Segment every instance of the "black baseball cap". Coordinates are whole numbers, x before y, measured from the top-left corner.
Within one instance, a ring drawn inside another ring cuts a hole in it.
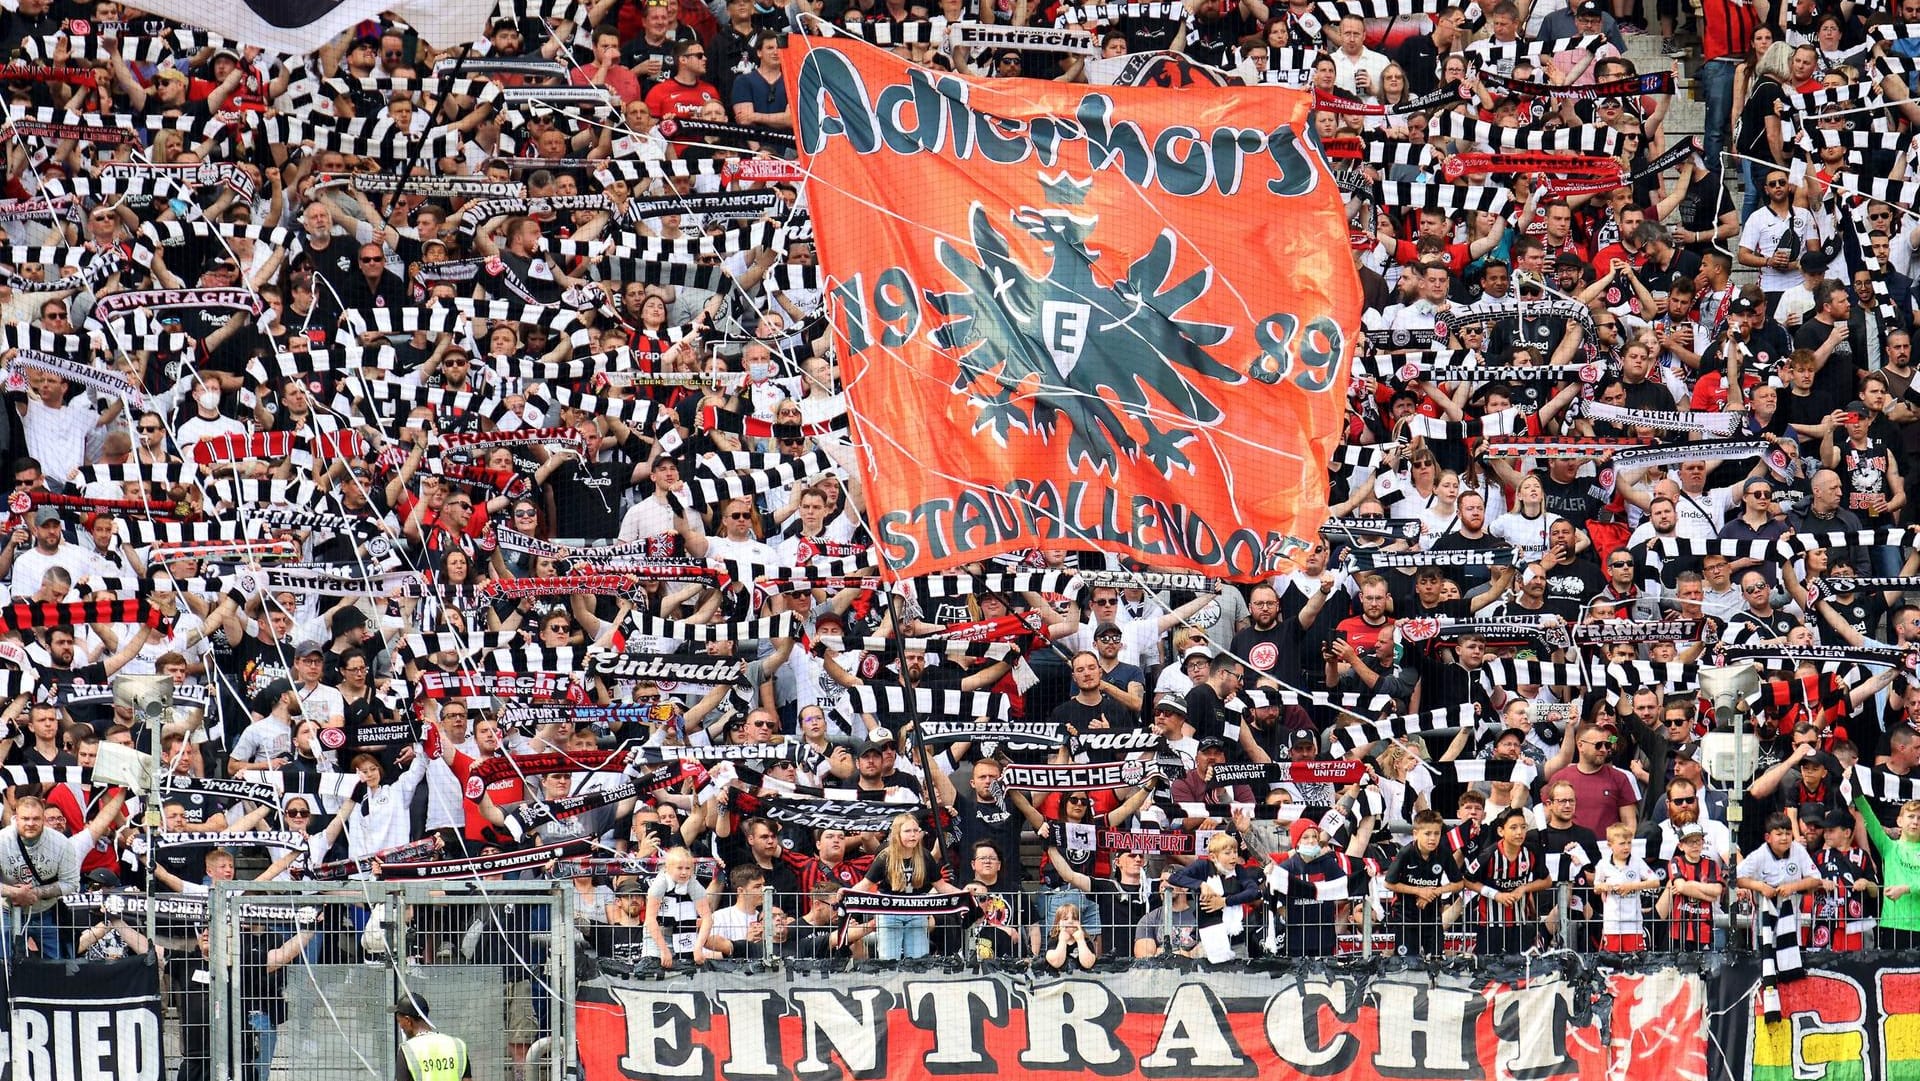
[[[428,1007],[426,1001],[421,996],[410,994],[403,994],[396,1002],[390,1012],[397,1017],[410,1017],[423,1021],[428,1020]]]

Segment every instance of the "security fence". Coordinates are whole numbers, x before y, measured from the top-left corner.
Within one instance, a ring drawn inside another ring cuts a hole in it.
[[[173,986],[181,1020],[180,1055],[188,1062],[204,1051],[211,1078],[244,1081],[342,1081],[396,1076],[398,1033],[390,1007],[405,993],[426,1001],[434,1028],[466,1040],[475,1081],[560,1081],[571,1060],[575,978],[574,893],[565,882],[360,882],[350,883],[226,882],[211,896],[206,943],[208,986]],[[202,1015],[207,1027],[203,1046],[191,1028]],[[195,1010],[190,995],[206,994],[205,1012]]]

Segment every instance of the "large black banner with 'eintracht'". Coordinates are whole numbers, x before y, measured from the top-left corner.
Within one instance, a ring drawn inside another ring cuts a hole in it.
[[[11,1018],[7,1081],[159,1081],[162,1077],[162,1022],[157,967],[144,957],[110,962],[54,962],[15,960],[9,968]]]

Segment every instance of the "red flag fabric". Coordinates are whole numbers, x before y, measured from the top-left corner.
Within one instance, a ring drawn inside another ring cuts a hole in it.
[[[1097,549],[1240,581],[1268,577],[1324,520],[1328,458],[1340,435],[1348,361],[1362,305],[1340,193],[1306,140],[1311,97],[1284,88],[1196,86],[1177,91],[1016,80],[982,82],[921,68],[856,40],[795,37],[784,62],[824,276],[836,305],[835,330],[872,523],[888,571],[897,577],[936,572],[996,554],[1036,548]]]

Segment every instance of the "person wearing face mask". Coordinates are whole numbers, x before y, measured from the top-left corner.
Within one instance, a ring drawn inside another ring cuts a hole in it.
[[[177,426],[176,437],[182,447],[190,446],[199,440],[215,436],[244,433],[246,429],[239,421],[221,413],[221,393],[218,387],[204,382],[196,385],[193,394],[194,414]]]
[[[1280,875],[1269,875],[1269,882],[1284,904],[1284,955],[1290,957],[1329,957],[1335,953],[1338,927],[1349,906],[1340,901],[1319,900],[1319,884],[1343,880],[1362,865],[1348,860],[1345,855],[1327,847],[1319,826],[1309,825],[1299,833],[1291,854],[1277,869],[1285,876],[1286,888],[1284,892],[1278,890]],[[1356,896],[1364,895],[1356,883],[1349,883],[1348,894]]]

